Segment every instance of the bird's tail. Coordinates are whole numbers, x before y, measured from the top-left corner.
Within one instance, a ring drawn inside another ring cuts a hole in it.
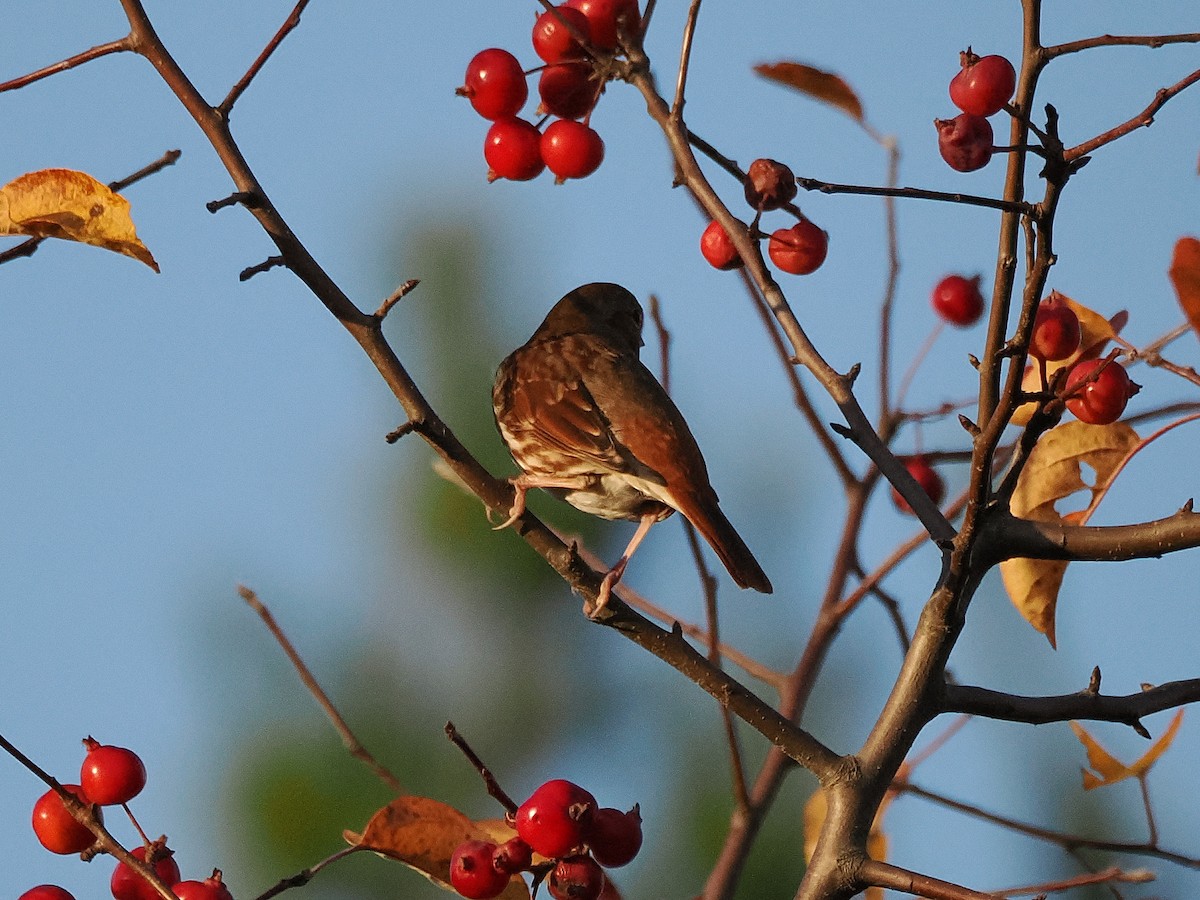
[[[750,588],[766,594],[774,592],[771,582],[750,550],[734,527],[721,511],[714,494],[710,501],[697,497],[690,497],[684,502],[679,504],[679,510],[701,534],[714,551],[739,587]]]

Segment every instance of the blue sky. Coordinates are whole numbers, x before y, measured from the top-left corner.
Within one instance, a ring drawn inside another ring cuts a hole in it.
[[[210,827],[189,814],[221,780],[222,760],[189,747],[231,705],[262,703],[263,647],[233,588],[242,581],[260,590],[319,664],[324,648],[406,622],[416,633],[445,623],[417,598],[441,582],[379,532],[376,487],[399,462],[426,464],[429,454],[415,442],[391,448],[381,440],[400,415],[362,354],[295,279],[278,270],[239,284],[236,273],[273,252],[252,219],[236,208],[210,216],[203,203],[227,195],[231,184],[199,133],[144,60],[122,54],[1,96],[0,181],[55,165],[116,179],[177,146],[180,163],[127,192],[140,233],[164,271],[90,248],[49,242],[33,257],[0,268],[0,605],[8,638],[0,658],[0,732],[64,779],[77,766],[85,733],[142,749],[152,769],[144,810],[156,821],[175,821],[186,874],[213,865]],[[234,132],[272,198],[310,249],[359,306],[372,310],[403,279],[423,276],[396,258],[397,235],[449,213],[474,219],[501,250],[487,302],[519,341],[562,293],[587,280],[618,280],[642,297],[657,292],[673,334],[675,392],[703,447],[725,506],[777,584],[771,608],[729,592],[730,633],[748,643],[809,623],[840,498],[789,404],[787,388],[735,277],[707,268],[695,248],[704,223],[672,178],[663,142],[631,87],[611,84],[592,121],[608,143],[605,165],[584,183],[486,184],[481,149],[485,125],[454,92],[468,59],[483,46],[507,46],[532,65],[526,42],[535,4],[458,2],[315,4],[233,112]],[[901,143],[903,184],[988,194],[1000,191],[1002,165],[960,176],[937,158],[932,119],[953,114],[945,90],[961,49],[1018,54],[1017,4],[922,4],[833,3],[817,8],[777,0],[753,5],[711,2],[703,7],[686,108],[692,129],[744,164],[764,154],[827,181],[880,183],[884,156],[847,118],[752,76],[753,64],[791,58],[839,72],[858,90],[873,126]],[[1179,321],[1166,271],[1175,238],[1196,231],[1200,95],[1194,88],[1163,109],[1154,125],[1097,154],[1063,198],[1051,285],[1104,313],[1130,309],[1129,339],[1144,345]],[[1004,689],[1052,693],[1081,689],[1097,663],[1113,692],[1195,674],[1195,554],[1129,567],[1075,566],[1069,574],[1056,654],[1016,619],[995,578],[982,590],[953,666],[962,677]],[[869,198],[800,196],[804,211],[831,234],[829,261],[817,274],[783,284],[802,322],[835,367],[874,363],[874,322],[885,273],[880,202]],[[996,220],[984,211],[910,202],[899,207],[903,267],[897,303],[897,366],[901,369],[934,325],[927,291],[945,271],[993,272]],[[1045,73],[1043,98],[1057,105],[1068,142],[1077,142],[1141,110],[1155,91],[1197,67],[1195,48],[1114,49],[1063,59]],[[164,40],[209,98],[219,100],[290,9],[287,3],[147,4]],[[1038,798],[1011,795],[1031,778],[1072,778],[1077,763],[1061,730],[980,724],[959,740],[941,785],[1035,818]],[[5,10],[0,81],[125,33],[118,3],[46,1]],[[97,875],[38,851],[26,822],[38,785],[13,763],[0,761],[0,894],[54,879],[88,897]],[[1126,475],[1097,522],[1161,517],[1200,491],[1193,430],[1180,429]],[[1192,1],[1145,3],[1046,2],[1046,40],[1195,28]],[[969,396],[981,328],[945,333],[912,388],[915,407]],[[683,543],[673,523],[641,550],[629,580],[687,618],[697,616],[694,592],[670,575]],[[1160,793],[1168,842],[1190,852],[1184,787],[1193,784],[1198,730],[1186,720],[1180,749],[1161,763]],[[887,641],[881,615],[855,621],[831,663],[831,682],[854,677],[882,691],[894,662],[864,673],[861,659]],[[683,4],[662,3],[648,47],[664,87],[672,83]],[[889,583],[914,620],[937,565],[921,553]],[[914,527],[880,501],[863,544],[877,561]],[[1144,402],[1191,398],[1179,382],[1139,370]],[[906,866],[929,865],[937,855],[901,826],[894,845]],[[1023,742],[1063,749],[1052,772],[1023,769]],[[438,364],[394,321],[419,383]],[[927,425],[919,440],[939,450],[961,441],[955,423]],[[858,710],[831,740],[847,747],[871,716]],[[966,854],[940,873],[971,878],[983,864]],[[917,825],[929,811],[913,802],[896,807],[896,822]],[[1139,739],[1112,730],[1101,733],[1132,755]],[[1197,364],[1191,335],[1176,344],[1179,363]],[[732,203],[741,190],[712,170],[713,183]],[[245,697],[214,692],[233,672]],[[420,639],[397,639],[397,652],[421,654]],[[387,580],[399,569],[413,580],[399,592]],[[985,885],[1003,884],[1006,868],[985,871]],[[871,406],[874,377],[863,377],[863,403]],[[948,471],[952,491],[966,475]]]

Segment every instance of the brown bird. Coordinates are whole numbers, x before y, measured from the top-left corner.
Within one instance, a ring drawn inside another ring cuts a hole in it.
[[[770,594],[772,585],[743,540],[721,511],[699,447],[676,405],[638,356],[642,341],[643,311],[633,294],[613,283],[591,283],[571,291],[556,304],[529,340],[500,363],[493,390],[493,405],[499,430],[522,474],[511,479],[517,494],[510,516],[498,529],[512,524],[524,512],[526,490],[542,487],[582,511],[605,518],[640,521],[639,527],[621,557],[604,578],[593,615],[606,605],[611,590],[651,526],[678,510],[705,538],[739,586]]]

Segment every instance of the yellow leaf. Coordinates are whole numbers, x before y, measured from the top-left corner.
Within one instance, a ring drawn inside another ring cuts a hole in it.
[[[859,122],[863,122],[864,114],[861,102],[852,88],[839,76],[801,63],[784,61],[775,63],[755,65],[754,71],[770,80],[793,88],[821,101],[840,109]]]
[[[1042,521],[1051,521],[1061,518],[1055,507],[1056,502],[1084,489],[1094,491],[1109,479],[1117,467],[1139,443],[1138,434],[1127,424],[1121,421],[1099,427],[1071,419],[1046,432],[1034,447],[1021,474],[1012,498],[1011,509],[1015,516]],[[1090,486],[1083,480],[1081,465],[1086,465],[1095,471],[1095,480]]]
[[[1138,434],[1122,421],[1098,427],[1073,420],[1060,424],[1043,435],[1030,454],[1013,494],[1010,507],[1014,516],[1035,521],[1076,521],[1079,517],[1074,513],[1062,514],[1056,508],[1057,502],[1082,491],[1089,491],[1093,499],[1138,443]],[[1031,626],[1046,636],[1052,647],[1056,647],[1055,617],[1057,600],[1067,563],[1062,561],[1015,558],[1001,562],[1000,567],[1005,589],[1014,605]],[[1082,480],[1082,465],[1088,465],[1096,474],[1091,485]]]
[[[1143,777],[1172,744],[1177,735],[1183,718],[1184,710],[1180,709],[1176,713],[1167,729],[1139,759],[1127,767],[1105,750],[1078,722],[1070,722],[1071,728],[1084,746],[1091,769],[1082,769],[1084,790],[1088,790],[1117,783],[1131,777]]]
[[[1200,240],[1194,237],[1186,236],[1180,238],[1175,245],[1169,275],[1178,297],[1179,302],[1193,330],[1200,336]]]
[[[1044,634],[1053,648],[1057,648],[1055,621],[1057,599],[1068,563],[1061,561],[1014,558],[1000,562],[1001,577],[1007,594],[1023,618],[1038,632]]]
[[[466,840],[493,840],[500,835],[490,822],[476,823],[454,808],[434,799],[414,796],[401,796],[374,813],[361,835],[348,830],[343,835],[346,841],[405,863],[440,886],[449,890],[449,863],[454,850]],[[500,896],[501,900],[530,900],[530,891],[524,880],[515,875]],[[507,828],[508,837],[513,835],[512,828]]]
[[[86,173],[65,169],[47,169],[24,174],[0,189],[0,235],[19,235],[61,238],[100,247],[137,259],[158,272],[159,268],[150,252],[138,238],[130,214],[128,201]]]

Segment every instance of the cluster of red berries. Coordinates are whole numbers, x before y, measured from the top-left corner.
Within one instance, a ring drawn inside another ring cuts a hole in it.
[[[793,226],[776,230],[770,234],[767,248],[770,259],[782,271],[792,274],[809,274],[817,270],[825,260],[828,249],[828,234],[809,220],[803,218]],[[796,179],[789,167],[772,159],[758,158],[749,166],[745,183],[745,200],[756,212],[755,226],[751,232],[756,237],[763,236],[757,230],[758,217],[765,211],[779,209],[792,201],[797,193]],[[713,267],[725,271],[739,268],[744,264],[724,227],[714,219],[705,229],[700,240],[701,253]]]
[[[1060,394],[1070,412],[1079,420],[1089,424],[1110,424],[1118,420],[1124,412],[1129,399],[1141,389],[1131,380],[1125,368],[1111,358],[1082,358],[1071,366]],[[1081,339],[1081,327],[1077,314],[1059,293],[1053,293],[1041,302],[1035,315],[1029,345],[1029,355],[1043,363],[1067,360],[1079,350]]]
[[[961,172],[970,172],[981,168],[989,162],[994,152],[993,130],[987,118],[1003,109],[1014,93],[1016,81],[1015,69],[1005,57],[997,55],[979,57],[970,48],[961,54],[961,70],[950,80],[949,89],[950,99],[963,112],[952,119],[935,119],[940,154],[950,167]]]
[[[569,781],[557,779],[542,784],[517,810],[511,821],[518,835],[502,844],[476,840],[466,841],[455,850],[450,863],[450,883],[461,896],[475,900],[486,900],[500,895],[514,875],[524,871],[536,871],[544,878],[550,896],[556,900],[598,900],[605,887],[604,869],[626,865],[635,858],[642,844],[641,817],[637,806],[627,812],[597,806],[593,794]],[[533,853],[546,858],[550,863],[533,866]]]
[[[475,55],[468,65],[464,85],[457,90],[481,116],[492,121],[483,145],[489,181],[501,178],[519,181],[531,180],[548,167],[559,182],[586,177],[598,168],[604,157],[604,142],[588,123],[604,85],[590,54],[612,54],[618,47],[620,33],[631,34],[641,24],[637,0],[570,0],[538,15],[531,35],[533,50],[545,65],[540,67],[538,116],[556,117],[543,129],[519,115],[528,97],[527,73],[513,54],[500,48],[488,48]]]
[[[146,767],[135,752],[122,747],[101,744],[91,737],[83,741],[86,751],[78,784],[62,784],[63,788],[81,801],[94,806],[96,819],[103,821],[102,807],[126,804],[142,791],[147,781]],[[50,789],[35,802],[32,815],[32,827],[40,843],[55,854],[89,854],[95,850],[96,839],[91,830],[74,818],[56,791]],[[184,881],[164,837],[131,850],[133,856],[152,865],[154,870],[181,900],[234,900],[217,869],[208,879]],[[110,887],[114,900],[157,900],[158,892],[139,872],[120,861],[111,876]],[[43,884],[32,888],[21,895],[20,900],[74,900],[70,892],[56,885]]]

